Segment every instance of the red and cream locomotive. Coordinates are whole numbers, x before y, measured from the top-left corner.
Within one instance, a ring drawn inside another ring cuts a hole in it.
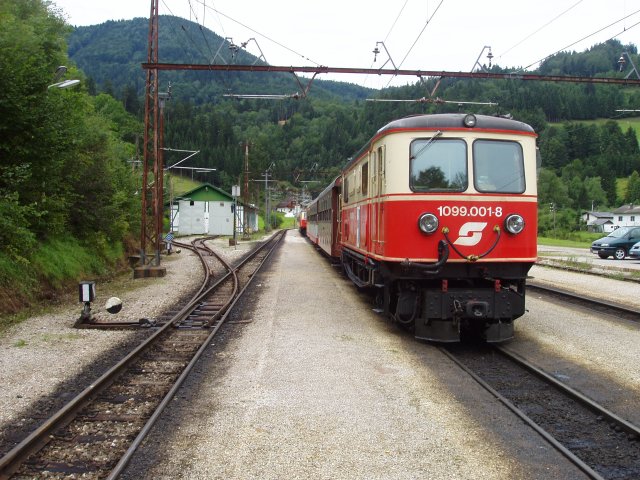
[[[387,124],[351,159],[341,173],[308,207],[307,236],[330,256],[339,258],[349,278],[359,287],[378,288],[384,312],[394,320],[413,329],[417,338],[445,342],[459,341],[463,331],[495,343],[513,338],[513,321],[525,313],[525,286],[527,274],[537,257],[537,198],[536,177],[538,162],[535,131],[528,125],[508,118],[457,114],[437,114],[406,117]]]

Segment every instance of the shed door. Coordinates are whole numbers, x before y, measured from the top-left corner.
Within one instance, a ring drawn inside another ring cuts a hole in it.
[[[233,221],[232,202],[212,201],[209,204],[209,234],[214,235],[233,235]]]
[[[179,223],[179,233],[182,235],[189,235],[202,234],[206,233],[205,230],[204,219],[206,202],[192,202],[188,200],[180,200],[179,205],[180,220]]]

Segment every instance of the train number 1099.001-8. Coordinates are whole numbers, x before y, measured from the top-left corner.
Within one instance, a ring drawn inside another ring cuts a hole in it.
[[[469,207],[465,206],[439,206],[438,211],[439,215],[444,217],[451,216],[474,217],[485,217],[490,216],[501,217],[503,214],[503,209],[499,206],[495,207],[489,206],[473,206]]]

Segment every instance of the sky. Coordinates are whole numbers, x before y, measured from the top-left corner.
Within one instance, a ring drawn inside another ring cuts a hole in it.
[[[493,63],[503,67],[536,68],[542,59],[559,51],[582,51],[611,38],[617,38],[623,45],[640,43],[640,0],[540,0],[534,1],[500,0],[326,0],[313,2],[302,0],[159,0],[159,14],[177,16],[197,22],[238,45],[247,42],[245,50],[274,66],[318,66],[368,68],[392,68],[446,71],[470,71],[480,64],[488,64],[487,53],[491,50]],[[95,25],[107,21],[150,16],[151,0],[52,0],[68,23],[75,26]],[[417,78],[370,75],[323,75],[317,78],[354,82],[374,89],[414,83]],[[377,47],[380,52],[375,61],[373,50]],[[162,63],[162,43],[157,48]]]

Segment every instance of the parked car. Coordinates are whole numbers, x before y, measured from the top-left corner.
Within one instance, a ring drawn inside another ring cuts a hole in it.
[[[640,259],[640,242],[634,244],[629,251],[629,256],[632,258],[636,259]]]
[[[621,260],[625,258],[633,246],[640,241],[640,227],[620,227],[612,232],[607,236],[593,242],[591,248],[591,252],[599,255],[599,257],[604,259],[612,256],[616,259]]]

